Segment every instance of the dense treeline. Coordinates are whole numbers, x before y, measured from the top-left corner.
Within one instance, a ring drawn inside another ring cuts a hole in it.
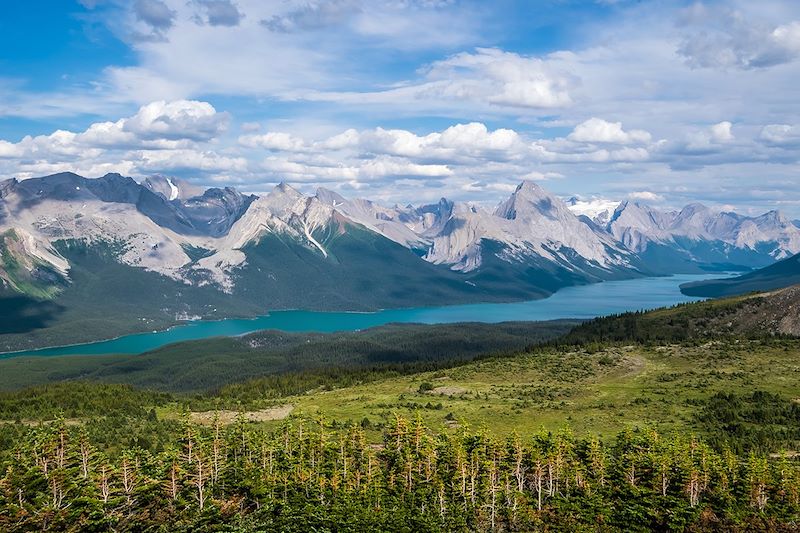
[[[593,319],[578,325],[566,335],[553,341],[552,344],[585,345],[604,343],[629,343],[654,344],[692,342],[702,342],[709,339],[735,338],[765,339],[774,337],[775,333],[747,320],[747,315],[755,314],[772,305],[768,298],[748,298],[680,304],[670,308],[651,311],[640,311],[606,316]]]
[[[780,448],[795,449],[800,442],[800,404],[795,400],[789,400],[764,391],[755,391],[751,394],[743,395],[720,392],[703,402],[696,416],[710,444],[718,448],[725,446],[737,452],[754,450],[769,452]]]
[[[603,529],[608,530],[708,530],[713,529],[792,530],[800,514],[800,468],[795,460],[716,452],[702,441],[680,436],[667,438],[650,431],[624,431],[611,447],[591,439],[579,439],[566,432],[541,433],[526,442],[514,436],[502,441],[464,427],[452,434],[433,434],[420,423],[397,418],[384,433],[382,445],[369,445],[360,426],[337,432],[315,422],[297,422],[272,432],[240,422],[226,428],[218,424],[205,428],[184,424],[179,438],[159,454],[132,447],[112,460],[99,452],[82,430],[59,423],[30,429],[0,462],[0,531],[15,531],[278,530],[285,531],[507,531]]]
[[[66,382],[27,388],[19,391],[7,392],[0,392],[0,420],[12,421],[33,420],[52,420],[59,417],[70,418],[114,414],[137,417],[145,416],[153,406],[161,406],[174,399],[169,393],[143,390],[126,385],[78,382]]]

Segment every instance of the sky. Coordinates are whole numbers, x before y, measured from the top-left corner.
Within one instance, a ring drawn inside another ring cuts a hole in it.
[[[777,208],[800,219],[800,3],[793,0],[726,1],[634,0],[327,0],[40,0],[6,3],[0,25],[0,179],[25,179],[69,170],[93,178],[113,171],[139,179],[155,174],[179,177],[204,186],[231,186],[261,194],[283,180],[309,193],[319,186],[392,204],[421,203],[446,198],[492,204],[507,196],[521,180],[535,180],[558,195],[638,201],[666,208],[697,202],[751,214]]]

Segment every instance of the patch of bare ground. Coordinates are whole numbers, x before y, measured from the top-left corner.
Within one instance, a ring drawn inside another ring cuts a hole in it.
[[[621,368],[623,371],[623,377],[631,377],[640,374],[645,369],[646,363],[645,359],[639,355],[626,355],[621,362]]]
[[[39,426],[52,424],[56,422],[56,420],[43,420],[25,419],[21,419],[20,423],[27,426]],[[63,423],[67,426],[77,426],[83,424],[84,420],[77,418],[66,418],[68,419],[63,419]],[[17,422],[13,420],[0,420],[0,424],[13,424]]]
[[[787,451],[779,453],[771,453],[768,457],[775,459],[785,458],[788,459],[795,459],[800,457],[800,452],[796,451]]]
[[[280,420],[287,418],[293,410],[294,406],[290,404],[272,407],[256,411],[242,412],[228,410],[197,412],[190,413],[190,421],[204,425],[212,425],[217,416],[221,424],[226,425],[230,424],[236,421],[240,414],[244,416],[245,420],[249,422],[260,422]]]
[[[463,387],[457,386],[439,386],[431,390],[429,394],[448,396],[456,396],[470,392],[468,391],[470,390]]]

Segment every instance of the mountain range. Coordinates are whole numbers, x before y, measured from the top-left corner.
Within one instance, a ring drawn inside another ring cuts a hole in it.
[[[92,180],[68,172],[39,178],[0,181],[0,293],[7,334],[22,333],[38,327],[75,324],[94,319],[108,327],[108,317],[119,317],[119,325],[103,336],[131,329],[131,320],[138,321],[135,330],[161,326],[187,316],[213,317],[256,314],[268,309],[291,308],[367,310],[379,308],[542,298],[564,286],[650,275],[762,267],[800,252],[800,228],[777,211],[750,217],[693,204],[677,211],[662,211],[634,202],[588,204],[573,198],[565,202],[533,182],[523,181],[509,197],[494,208],[443,199],[432,205],[384,206],[366,199],[349,199],[325,188],[306,196],[283,182],[263,196],[245,194],[231,187],[203,189],[171,177],[153,176],[140,182],[114,173]]]

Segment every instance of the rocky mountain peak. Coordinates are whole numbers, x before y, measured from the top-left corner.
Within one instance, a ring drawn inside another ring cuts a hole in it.
[[[526,180],[519,184],[513,194],[495,210],[494,215],[510,220],[542,216],[558,217],[557,212],[569,211],[566,204],[533,181]]]

